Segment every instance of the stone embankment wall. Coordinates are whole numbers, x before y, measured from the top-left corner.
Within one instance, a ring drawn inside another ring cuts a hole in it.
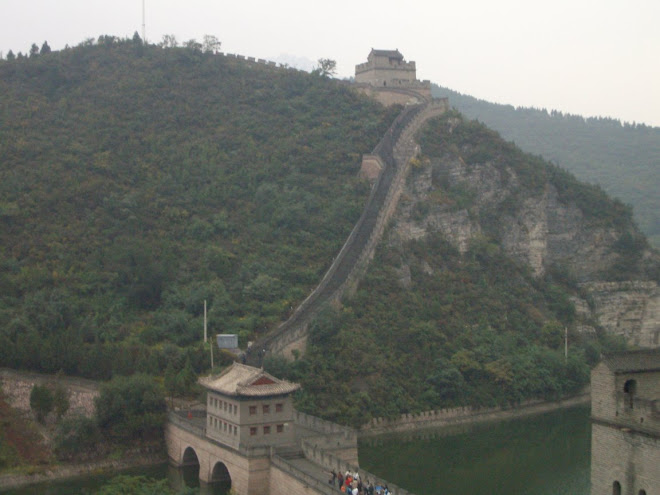
[[[324,304],[338,301],[346,291],[354,288],[371,258],[387,223],[395,211],[402,188],[409,170],[410,161],[419,150],[414,140],[415,134],[426,121],[448,110],[448,101],[444,99],[420,105],[406,107],[398,117],[371,154],[380,156],[384,168],[376,181],[360,218],[335,260],[317,287],[294,312],[292,316],[276,330],[253,346],[256,350],[291,358],[291,350],[296,349],[303,350],[306,341],[308,325]],[[261,365],[262,353],[256,351],[247,357],[251,365]]]
[[[590,393],[586,391],[582,394],[556,401],[531,400],[525,401],[514,408],[497,407],[483,408],[462,407],[430,411],[413,414],[404,414],[395,419],[376,418],[362,427],[359,433],[359,437],[366,437],[392,433],[411,431],[421,429],[499,420],[541,413],[582,404],[588,404],[590,400]]]
[[[42,375],[34,373],[24,373],[2,368],[0,372],[0,384],[9,404],[14,408],[27,413],[31,412],[29,396],[34,385],[51,385],[62,384],[69,394],[70,409],[65,416],[83,415],[91,418],[95,411],[94,400],[98,395],[98,384],[91,381],[77,378],[65,377],[58,378],[52,375]]]

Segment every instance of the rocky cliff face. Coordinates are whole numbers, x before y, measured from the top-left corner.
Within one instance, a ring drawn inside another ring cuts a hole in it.
[[[591,282],[580,285],[587,299],[576,299],[576,308],[583,321],[594,320],[610,334],[623,336],[630,344],[641,347],[660,347],[660,290],[657,283],[653,281],[629,281],[625,282]]]
[[[471,240],[477,236],[486,236],[496,242],[507,255],[530,268],[537,278],[558,270],[577,283],[575,301],[580,328],[600,327],[610,333],[624,336],[630,344],[647,347],[660,346],[660,291],[648,267],[658,266],[658,255],[645,246],[631,254],[621,252],[622,238],[642,239],[634,225],[596,220],[578,206],[577,202],[563,197],[549,178],[531,188],[524,171],[508,162],[507,157],[501,155],[492,159],[475,160],[473,149],[448,145],[439,156],[423,156],[415,165],[406,185],[388,242],[398,244],[413,239],[419,239],[433,232],[442,233],[462,254],[466,251]],[[617,282],[607,281],[618,265]],[[624,258],[628,260],[629,272],[621,269]]]

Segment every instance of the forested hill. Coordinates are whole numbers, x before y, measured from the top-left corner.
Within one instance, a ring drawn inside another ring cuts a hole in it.
[[[317,283],[359,217],[370,187],[357,179],[362,154],[371,151],[400,109],[388,110],[327,78],[184,48],[165,49],[103,36],[98,43],[0,63],[0,349],[0,366],[26,367],[48,372],[58,371],[98,378],[139,370],[158,373],[175,357],[187,354],[198,371],[208,358],[192,351],[202,336],[203,300],[208,300],[210,331],[239,333],[242,345],[284,319]]]
[[[105,36],[74,48],[0,63],[0,365],[103,379],[140,371],[168,377],[209,372],[209,353],[201,345],[204,300],[209,304],[209,333],[237,333],[242,347],[282,323],[320,280],[360,216],[371,186],[358,178],[362,153],[371,153],[402,108],[386,108],[352,90],[348,84],[321,76],[201,51],[194,46],[166,48]],[[303,382],[297,408],[338,421],[360,424],[374,416],[463,404],[489,405],[542,396],[553,397],[580,389],[588,380],[588,367],[612,342],[599,322],[576,312],[572,297],[588,308],[587,296],[578,281],[657,282],[657,259],[632,223],[630,211],[595,187],[580,184],[571,175],[502,141],[495,132],[452,112],[424,128],[419,138],[424,155],[416,159],[397,215],[355,295],[344,300],[341,308],[325,309],[311,326],[307,352],[291,365],[274,359],[268,364],[275,373]],[[562,330],[567,327],[573,344],[567,361],[561,351]],[[538,252],[540,234],[551,236],[546,254]]]
[[[436,96],[449,97],[451,105],[470,118],[479,120],[500,133],[505,139],[513,141],[525,151],[539,155],[570,171],[583,181],[598,184],[611,195],[620,199],[633,207],[636,221],[654,246],[660,248],[660,138],[660,128],[637,124],[624,123],[610,118],[585,118],[559,112],[490,103],[446,88],[435,86],[432,93]]]

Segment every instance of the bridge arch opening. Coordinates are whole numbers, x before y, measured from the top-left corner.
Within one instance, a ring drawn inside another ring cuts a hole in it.
[[[214,466],[211,475],[211,483],[222,483],[227,488],[231,488],[231,476],[227,467],[223,462],[217,461]]]
[[[182,460],[181,464],[184,466],[199,465],[199,460],[197,455],[195,451],[192,447],[187,447],[184,451],[182,456]]]
[[[199,459],[195,451],[192,447],[187,447],[183,452],[181,464],[181,473],[185,486],[191,488],[199,486],[199,476],[200,466]]]

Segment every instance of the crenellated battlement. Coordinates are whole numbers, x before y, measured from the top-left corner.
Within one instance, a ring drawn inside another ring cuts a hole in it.
[[[364,72],[370,70],[377,70],[394,69],[404,71],[416,71],[416,62],[413,61],[409,62],[403,62],[396,64],[390,64],[381,66],[377,65],[375,61],[371,62],[366,62],[359,64],[355,66],[356,74]]]

